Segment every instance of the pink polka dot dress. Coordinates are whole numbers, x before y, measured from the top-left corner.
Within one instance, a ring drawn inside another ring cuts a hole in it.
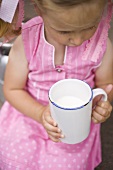
[[[37,122],[28,117],[24,115],[14,108],[6,101],[3,106],[0,112],[0,170],[93,170],[101,161],[100,129],[100,125],[91,123],[90,133],[87,139],[78,144],[73,144],[73,145],[62,143],[56,143],[50,140],[43,126]],[[48,92],[51,86],[56,82],[62,79],[75,78],[82,80],[86,82],[93,88],[94,86],[95,70],[101,63],[103,55],[106,49],[106,44],[108,35],[109,23],[112,13],[112,9],[108,6],[108,12],[103,17],[98,27],[96,32],[92,38],[84,42],[81,46],[77,47],[66,47],[65,49],[64,64],[56,67],[54,63],[54,47],[48,43],[45,39],[44,32],[44,26],[43,21],[41,17],[37,17],[31,20],[25,24],[23,26],[22,34],[25,51],[28,62],[29,68],[28,80],[26,86],[26,90],[39,102],[45,105],[49,104],[48,103]]]

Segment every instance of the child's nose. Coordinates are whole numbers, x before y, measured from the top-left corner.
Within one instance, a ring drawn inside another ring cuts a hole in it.
[[[83,38],[80,36],[73,36],[73,37],[69,39],[69,42],[73,45],[78,46],[82,44],[83,42]]]

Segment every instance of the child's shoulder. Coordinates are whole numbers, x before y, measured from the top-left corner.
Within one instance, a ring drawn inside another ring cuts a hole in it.
[[[22,24],[22,30],[28,29],[32,27],[37,27],[41,25],[42,25],[43,21],[41,17],[39,16],[37,17],[35,17],[31,19],[25,23]]]

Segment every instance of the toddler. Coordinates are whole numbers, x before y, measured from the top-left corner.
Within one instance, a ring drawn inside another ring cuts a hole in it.
[[[2,107],[0,114],[0,170],[50,170],[93,170],[101,161],[100,127],[100,123],[105,121],[110,115],[112,108],[110,102],[113,98],[113,92],[112,88],[113,80],[113,57],[112,46],[108,36],[109,25],[112,14],[112,7],[111,3],[105,0],[35,0],[35,5],[38,16],[25,23],[22,28],[22,33],[16,40],[10,52],[8,64],[6,69],[4,87],[4,94],[7,100]],[[87,82],[92,88],[99,87],[104,89],[108,95],[108,101],[98,101],[92,112],[92,120],[90,133],[87,139],[80,143],[71,145],[60,142],[60,138],[64,138],[65,136],[59,128],[56,122],[52,119],[49,107],[48,91],[54,83],[60,80],[69,78],[76,78]]]

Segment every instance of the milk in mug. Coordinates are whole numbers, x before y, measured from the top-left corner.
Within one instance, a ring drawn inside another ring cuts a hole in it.
[[[72,108],[80,107],[80,106],[84,105],[84,101],[74,96],[64,96],[62,97],[58,99],[57,98],[56,104],[61,107]]]

